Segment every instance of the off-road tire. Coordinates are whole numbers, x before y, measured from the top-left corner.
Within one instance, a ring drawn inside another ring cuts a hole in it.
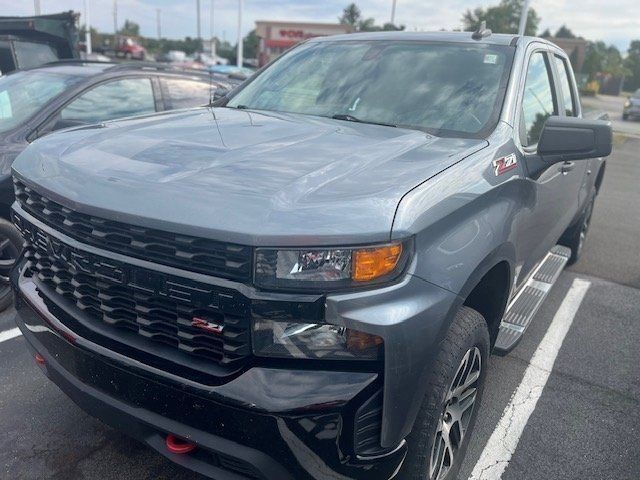
[[[397,479],[402,480],[435,480],[435,476],[430,476],[430,466],[432,450],[441,419],[444,415],[445,399],[451,387],[459,367],[467,352],[475,347],[479,350],[482,362],[482,366],[477,384],[476,398],[468,425],[463,438],[453,457],[454,461],[447,474],[439,480],[454,480],[462,462],[472,433],[482,396],[486,375],[490,346],[488,327],[482,315],[471,308],[463,307],[457,313],[448,333],[442,343],[435,363],[426,394],[411,433],[407,438],[408,453]]]

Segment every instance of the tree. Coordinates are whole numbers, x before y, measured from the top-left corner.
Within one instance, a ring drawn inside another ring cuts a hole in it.
[[[624,86],[627,91],[634,91],[640,88],[640,40],[635,40],[630,43],[627,57],[625,60],[625,66],[628,71],[628,77],[626,78]]]
[[[564,38],[573,39],[577,37],[573,34],[573,33],[566,25],[562,25],[557,31],[555,35],[556,38]]]
[[[256,33],[255,29],[249,32],[243,39],[243,50],[245,58],[256,58],[258,54],[259,43],[259,39]]]
[[[120,35],[137,37],[140,36],[140,26],[135,22],[131,21],[127,19],[122,28],[118,32]]]
[[[359,8],[355,3],[352,3],[345,8],[344,9],[342,15],[339,19],[341,24],[349,25],[355,28],[359,26],[362,17],[361,12]]]
[[[360,31],[366,32],[373,31],[377,31],[381,29],[381,27],[377,27],[375,24],[375,19],[373,18],[368,18],[362,20],[358,22],[357,30]]]
[[[481,21],[485,20],[489,29],[496,33],[509,33],[513,34],[518,33],[519,22],[524,0],[501,0],[497,6],[490,7],[486,9],[479,7],[474,10],[467,10],[463,16],[463,23],[466,31],[475,31],[479,26]],[[537,32],[540,19],[535,10],[531,8],[528,14],[525,31],[525,35],[529,35],[534,36]]]
[[[405,25],[396,25],[389,22],[383,25],[382,30],[385,31],[402,31],[406,29]]]
[[[546,28],[540,35],[540,37],[544,38],[548,38],[552,37],[552,35],[549,29],[550,28]]]
[[[583,65],[583,72],[589,75],[590,80],[595,79],[596,75],[600,73],[609,74],[615,77],[623,77],[631,72],[626,67],[621,54],[615,46],[608,46],[602,41],[588,43],[586,51],[585,61]]]
[[[355,3],[352,3],[343,9],[342,16],[338,18],[341,24],[349,25],[357,31],[367,32],[376,31],[390,31],[405,30],[405,25],[395,25],[391,23],[386,23],[381,26],[375,24],[375,18],[363,18],[360,9]]]

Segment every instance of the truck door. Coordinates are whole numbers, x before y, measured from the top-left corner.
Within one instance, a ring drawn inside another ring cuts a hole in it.
[[[586,162],[577,161],[554,164],[539,174],[529,178],[535,193],[531,210],[524,213],[518,224],[517,261],[519,267],[516,281],[517,287],[525,281],[532,270],[555,244],[577,214],[579,193],[586,167]],[[556,73],[555,55],[549,53],[545,47],[530,52],[526,70],[526,77],[519,106],[518,135],[516,143],[520,145],[521,154],[525,157],[537,155],[537,144],[545,122],[552,115],[567,115],[566,109]],[[571,113],[575,114],[576,109],[572,107]]]

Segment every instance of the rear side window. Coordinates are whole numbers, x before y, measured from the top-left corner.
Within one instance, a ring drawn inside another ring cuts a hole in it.
[[[15,69],[15,66],[13,57],[9,42],[7,41],[0,41],[0,75],[5,74]]]
[[[551,80],[551,75],[549,66],[545,56],[542,52],[536,52],[531,57],[527,70],[526,80],[522,106],[520,131],[521,141],[522,145],[526,147],[535,145],[538,143],[542,130],[547,119],[552,115],[557,115],[557,110]]]
[[[24,69],[31,68],[58,60],[58,55],[52,46],[46,44],[40,43],[20,41],[15,41],[14,44],[15,54],[17,62],[19,68]]]
[[[566,116],[577,116],[577,110],[573,93],[570,81],[570,76],[567,62],[560,57],[554,56],[556,64],[556,68],[558,73],[558,79],[562,92],[564,108]]]
[[[129,116],[151,113],[156,111],[152,86],[150,78],[130,78],[117,80],[102,84],[83,94],[74,100],[61,111],[61,120],[78,124],[84,123],[88,124],[101,122]]]
[[[168,109],[173,109],[188,108],[207,105],[210,99],[210,88],[209,83],[194,80],[186,79],[162,78],[164,98]]]

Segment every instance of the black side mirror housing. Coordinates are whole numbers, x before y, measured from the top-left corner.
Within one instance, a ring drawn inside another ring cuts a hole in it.
[[[581,118],[552,116],[546,122],[542,131],[537,150],[543,161],[548,165],[565,161],[604,157],[609,156],[612,150],[612,129],[610,121],[594,120]]]
[[[211,101],[212,104],[224,98],[230,91],[230,90],[224,87],[218,86],[213,93]]]

